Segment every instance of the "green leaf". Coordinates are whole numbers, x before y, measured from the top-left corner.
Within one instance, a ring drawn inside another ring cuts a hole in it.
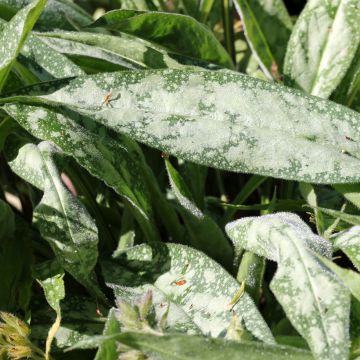
[[[297,21],[289,41],[284,68],[285,75],[289,77],[289,84],[297,87],[310,94],[325,98],[329,97],[344,77],[355,55],[360,42],[360,5],[358,0],[336,0],[330,3],[324,0],[310,0],[305,7]]]
[[[157,318],[161,318],[169,303],[168,323],[171,329],[182,332],[202,333],[214,337],[221,336],[228,328],[232,315],[228,308],[229,304],[239,290],[240,284],[219,265],[201,252],[186,246],[174,244],[163,244],[157,243],[151,246],[145,245],[136,246],[126,251],[127,261],[113,263],[103,262],[103,269],[104,277],[108,286],[114,289],[116,296],[123,300],[132,303],[149,289],[153,291],[153,300],[156,312]],[[232,309],[243,323],[245,328],[257,338],[268,343],[273,343],[273,338],[267,326],[249,295],[244,293],[234,305]]]
[[[312,233],[311,229],[296,215],[291,213],[279,213],[258,217],[249,217],[230,223],[226,227],[226,231],[234,243],[235,249],[244,248],[278,263],[278,268],[270,284],[270,288],[284,309],[288,318],[296,329],[307,341],[316,359],[337,360],[347,360],[349,352],[348,344],[349,334],[350,293],[336,275],[322,265],[318,260],[315,254],[331,256],[331,244],[324,239]]]
[[[0,34],[0,92],[4,85],[11,69],[26,39],[42,11],[47,1],[48,0],[37,0],[32,2],[26,7],[20,10],[3,28]]]
[[[36,29],[46,30],[55,28],[69,30],[76,29],[87,25],[92,22],[91,16],[78,6],[72,0],[50,0],[46,6],[36,25]],[[19,10],[26,5],[31,4],[32,0],[0,0],[0,16],[6,20],[9,20]]]
[[[356,207],[360,209],[360,185],[359,183],[357,184],[334,184],[333,187],[334,189],[343,195],[345,199],[346,199],[356,206]]]
[[[92,174],[102,180],[116,191],[125,199],[149,240],[157,240],[157,232],[152,220],[152,210],[148,192],[140,169],[141,153],[135,143],[123,136],[114,138],[106,129],[84,116],[80,116],[64,108],[57,108],[52,111],[44,107],[38,107],[19,105],[7,110],[18,122],[36,137],[53,142],[67,154],[73,157]]]
[[[194,18],[187,16],[178,14],[157,12],[146,12],[131,10],[113,10],[104,15],[91,25],[94,27],[103,27],[134,35],[160,45],[173,52],[223,66],[229,68],[233,68],[232,60],[226,51],[210,30],[204,25],[198,22]]]
[[[189,233],[189,245],[202,251],[225,266],[226,268],[230,268],[232,264],[233,252],[229,242],[224,233],[213,219],[209,216],[203,213],[194,203],[189,190],[177,170],[172,165],[169,160],[166,160],[166,167],[170,182],[171,187],[176,198],[181,205],[180,212]]]
[[[323,213],[331,216],[337,219],[337,218],[349,224],[354,225],[360,225],[360,215],[355,215],[346,213],[342,211],[335,210],[321,207],[317,207],[317,209],[321,210]]]
[[[334,247],[343,251],[350,259],[359,272],[360,270],[360,226],[353,226],[353,227],[338,234],[334,240]]]
[[[38,34],[44,42],[54,49],[69,56],[81,64],[84,58],[90,58],[95,62],[96,59],[102,60],[122,68],[134,69],[151,68],[155,69],[160,68],[183,68],[184,64],[210,66],[210,64],[200,63],[188,58],[166,52],[163,48],[145,40],[126,34],[121,33],[117,36],[113,36],[104,34],[98,34],[86,32],[51,32]],[[109,67],[104,70],[109,72]]]
[[[357,50],[357,51],[349,68],[346,74],[337,88],[334,93],[332,97],[335,101],[350,107],[360,112],[360,43]]]
[[[335,263],[325,257],[319,256],[318,257],[323,264],[333,272],[341,279],[351,292],[354,297],[359,301],[360,301],[360,274],[352,270],[343,268],[335,264]]]
[[[117,346],[114,341],[109,341],[105,342],[100,345],[96,355],[95,360],[113,360],[118,358]],[[109,336],[116,334],[120,332],[120,326],[119,322],[116,317],[114,309],[110,309],[103,333],[104,336]]]
[[[0,261],[1,267],[0,290],[0,311],[6,311],[15,312],[19,310],[27,311],[28,304],[30,300],[30,290],[32,285],[31,272],[32,253],[30,245],[30,238],[28,235],[29,230],[26,223],[19,217],[15,215],[8,204],[0,199]],[[25,254],[19,258],[19,253]]]
[[[81,202],[66,188],[62,181],[56,162],[63,155],[60,150],[48,142],[42,142],[38,145],[26,144],[18,150],[14,149],[10,150],[13,154],[9,158],[9,164],[14,172],[27,181],[44,192],[42,199],[34,210],[33,218],[43,237],[47,240],[61,265],[82,284],[103,299],[104,297],[97,286],[94,270],[98,255],[97,247],[98,237],[96,225]]]
[[[360,178],[359,164],[360,148],[360,114],[328,101],[304,95],[297,91],[230,71],[222,72],[183,70],[160,70],[146,71],[118,72],[79,77],[66,83],[44,85],[43,92],[55,91],[51,94],[37,97],[33,96],[13,97],[0,99],[0,103],[17,102],[46,103],[58,109],[63,106],[90,117],[117,132],[126,134],[134,139],[183,159],[222,169],[315,183],[337,183],[358,182]],[[46,116],[44,111],[32,111],[29,129],[38,133]],[[14,104],[5,105],[5,110],[15,117],[21,106]],[[112,95],[108,104],[104,104],[103,100],[110,90]],[[348,141],[346,136],[350,136],[355,141]],[[30,94],[31,89],[26,89],[26,94]]]
[[[269,78],[279,79],[281,74],[285,55],[286,47],[292,28],[292,23],[285,6],[282,0],[235,0],[234,3],[236,9],[240,15],[244,26],[245,35],[250,45],[252,50],[256,55],[262,69]]]
[[[133,333],[125,333],[106,337],[96,337],[91,340],[99,344],[110,339],[114,339],[133,348],[141,351],[151,356],[155,355],[158,360],[223,360],[234,359],[261,360],[267,357],[279,360],[312,360],[313,358],[309,351],[298,349],[293,347],[276,345],[269,345],[256,342],[238,342],[221,339],[211,339],[198,336],[171,335],[169,336],[156,336],[147,334]],[[74,348],[84,348],[85,342],[76,345]]]

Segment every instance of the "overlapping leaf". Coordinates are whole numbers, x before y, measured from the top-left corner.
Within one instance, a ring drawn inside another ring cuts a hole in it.
[[[223,169],[316,183],[338,183],[355,182],[360,180],[359,114],[334,103],[313,97],[308,97],[297,91],[228,71],[220,72],[185,70],[162,70],[140,71],[108,73],[76,78],[65,85],[50,84],[51,94],[39,97],[29,96],[0,99],[1,103],[16,102],[46,103],[52,106],[65,106],[78,113],[84,114],[118,132],[126,134],[136,140],[187,160]],[[39,132],[41,128],[48,129],[43,120],[49,118],[46,112],[40,110],[31,112],[31,122],[28,116],[21,121],[31,132]],[[24,105],[10,104],[4,107],[14,117]],[[103,98],[111,91],[109,105],[103,104]],[[50,91],[48,85],[44,90]]]
[[[286,47],[292,28],[292,23],[285,6],[282,0],[236,0],[234,3],[236,8],[240,15],[243,22],[246,37],[252,49],[255,53],[264,72],[271,78],[278,79],[282,72],[282,68],[285,55]]]
[[[67,154],[72,156],[91,173],[104,181],[126,199],[149,240],[154,240],[157,236],[152,219],[152,209],[147,188],[141,175],[140,155],[136,145],[124,137],[112,138],[105,128],[98,125],[86,117],[80,117],[73,112],[60,108],[51,110],[47,108],[22,105],[7,109],[9,113],[25,128],[39,138],[54,142]],[[102,99],[98,99],[101,105]]]
[[[360,270],[360,226],[354,226],[349,229],[337,235],[334,241],[334,246],[339,249],[343,251],[350,259],[359,272]]]
[[[22,9],[6,24],[2,27],[2,31],[0,33],[0,92],[4,85],[7,77],[13,65],[20,50],[28,35],[41,13],[47,1],[48,0],[38,0],[33,2],[32,2],[26,7]]]
[[[136,246],[126,251],[127,260],[121,263],[117,262],[104,262],[103,269],[105,280],[108,286],[113,288],[117,297],[132,303],[148,290],[151,289],[153,293],[153,301],[157,315],[160,319],[169,305],[168,323],[170,328],[182,332],[201,333],[215,337],[225,334],[233,314],[229,310],[228,305],[239,290],[240,286],[222,267],[202,253],[194,249],[182,245],[172,244],[154,244],[153,246],[143,245]],[[268,343],[273,343],[273,338],[267,326],[249,295],[244,293],[233,306],[233,310],[243,324],[244,328],[257,338]]]
[[[272,358],[278,360],[311,360],[313,358],[309,351],[298,349],[293,347],[268,345],[257,342],[239,342],[229,341],[222,339],[212,339],[196,336],[173,335],[169,336],[157,336],[148,334],[130,333],[117,334],[119,335],[101,336],[95,337],[89,341],[85,341],[78,344],[73,348],[83,348],[88,346],[92,347],[95,342],[99,345],[107,341],[114,339],[130,347],[138,350],[150,356],[156,355],[156,359],[163,360],[224,360],[242,358],[248,360],[261,360],[265,357]]]
[[[334,91],[344,76],[353,60],[360,42],[360,4],[358,0],[337,0],[330,3],[325,0],[310,0],[298,19],[288,45],[284,68],[285,75],[289,77],[289,83],[313,95],[326,98]]]
[[[80,28],[87,25],[92,22],[91,16],[78,6],[72,0],[49,0],[36,26],[36,28],[43,30],[58,28],[66,30],[70,30]],[[31,0],[0,0],[0,15],[3,19],[8,20],[19,10],[33,1]]]
[[[137,37],[122,33],[117,36],[113,36],[104,34],[98,34],[86,32],[64,32],[56,32],[42,33],[38,34],[44,42],[54,49],[71,57],[81,65],[84,61],[85,64],[98,61],[106,61],[106,64],[116,65],[123,68],[133,69],[150,68],[154,69],[161,68],[181,68],[185,65],[190,65],[208,67],[212,65],[186,57],[169,53],[159,46],[150,42]],[[104,69],[107,71],[113,70],[109,65]],[[88,59],[86,63],[84,59]]]
[[[97,249],[98,237],[96,225],[85,208],[63,184],[55,162],[57,156],[61,156],[61,152],[53,145],[47,142],[42,142],[38,145],[27,144],[20,148],[17,153],[10,157],[9,163],[13,171],[30,183],[44,192],[44,196],[34,211],[34,220],[39,228],[42,235],[49,243],[55,254],[60,264],[80,282],[94,293],[103,298],[102,292],[98,290],[93,270],[97,261],[98,253]]]
[[[287,213],[279,213],[260,217],[249,217],[230,223],[226,227],[226,231],[233,241],[236,249],[244,248],[278,263],[278,268],[269,286],[284,309],[289,319],[297,330],[307,341],[315,357],[319,359],[347,360],[349,353],[349,330],[350,292],[334,273],[321,264],[315,254],[330,256],[332,251],[330,243],[318,236],[312,233],[311,229],[295,214]]]
[[[134,35],[158,44],[173,52],[223,66],[229,68],[233,68],[232,60],[226,51],[210,30],[204,25],[198,22],[193,18],[188,16],[177,14],[157,12],[146,12],[131,10],[114,10],[107,13],[97,20],[92,26],[104,27]]]
[[[223,264],[225,268],[230,268],[232,264],[233,254],[230,244],[224,233],[212,218],[206,214],[203,213],[194,203],[187,187],[177,170],[172,165],[170,161],[166,160],[166,167],[170,182],[170,184],[175,196],[181,205],[180,211],[190,236],[189,243],[193,247],[203,251],[214,259]]]

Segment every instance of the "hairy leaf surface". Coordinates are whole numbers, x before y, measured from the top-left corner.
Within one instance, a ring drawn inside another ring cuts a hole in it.
[[[229,223],[226,227],[226,231],[234,243],[236,249],[244,248],[278,263],[278,268],[270,284],[270,288],[284,309],[289,319],[297,330],[307,341],[314,355],[318,359],[348,360],[349,348],[348,349],[349,334],[350,293],[336,275],[320,263],[315,254],[319,254],[328,257],[332,254],[331,244],[324,239],[312,233],[311,229],[295,214],[287,213],[278,213],[259,217],[249,217]]]
[[[337,248],[343,251],[350,259],[359,272],[360,270],[360,226],[354,226],[349,229],[341,233],[335,238],[334,245]]]
[[[128,135],[136,140],[187,160],[223,169],[316,183],[340,183],[360,181],[359,159],[360,155],[360,114],[328,101],[304,95],[298,91],[255,79],[231,71],[221,72],[182,70],[160,70],[140,71],[120,72],[81,77],[71,81],[66,85],[53,83],[45,86],[43,92],[51,90],[52,94],[36,97],[25,96],[0,99],[1,103],[18,102],[46,103],[52,106],[66,106],[74,111],[88,116],[114,130]],[[34,132],[39,132],[46,116],[42,110],[32,114],[30,123],[29,118],[21,121]],[[20,105],[10,104],[4,108],[16,117]],[[110,90],[112,94],[107,105],[103,100]]]
[[[55,146],[48,142],[42,142],[38,145],[27,144],[20,148],[17,155],[8,162],[14,172],[27,181],[44,192],[44,196],[34,211],[34,219],[42,235],[49,243],[61,265],[81,283],[102,298],[102,293],[98,291],[93,270],[97,261],[98,253],[97,249],[98,237],[96,225],[84,206],[80,202],[65,186],[62,181],[54,159],[62,154]]]
[[[284,69],[285,74],[290,78],[289,83],[311,94],[325,98],[330,96],[342,79],[353,60],[360,42],[360,4],[358,0],[337,0],[330,2],[323,0],[311,0],[307,4],[297,21],[293,31],[288,45]]]
[[[91,173],[116,190],[129,203],[132,210],[149,240],[153,240],[157,237],[152,218],[152,211],[148,191],[141,175],[141,168],[139,163],[141,159],[141,154],[138,150],[137,145],[124,137],[112,138],[105,128],[95,123],[86,117],[82,116],[63,108],[59,108],[51,110],[47,108],[23,105],[7,109],[9,113],[25,128],[38,138],[54,142],[58,146],[67,154],[72,156]]]
[[[38,0],[33,2],[32,2],[26,7],[22,9],[7,23],[2,27],[2,31],[0,33],[0,92],[4,85],[8,75],[26,39],[42,11],[47,1],[48,0]]]
[[[168,321],[170,326],[182,332],[199,333],[216,337],[226,332],[232,315],[228,308],[229,304],[239,290],[240,284],[232,277],[218,264],[199,251],[182,245],[172,244],[154,244],[153,246],[143,245],[136,246],[126,251],[127,261],[120,263],[104,263],[103,270],[106,283],[115,290],[115,295],[132,303],[149,289],[153,290],[153,301],[159,319],[169,305]],[[234,305],[233,309],[245,328],[257,338],[268,343],[273,343],[273,338],[267,326],[249,295],[244,293]]]

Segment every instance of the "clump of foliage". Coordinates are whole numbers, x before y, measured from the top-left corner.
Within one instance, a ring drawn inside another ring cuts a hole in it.
[[[299,1],[265,0],[112,0],[107,2],[55,0],[0,0],[0,347],[0,359],[234,359],[297,359],[340,360],[360,358],[360,6],[359,0],[309,0],[302,10]]]

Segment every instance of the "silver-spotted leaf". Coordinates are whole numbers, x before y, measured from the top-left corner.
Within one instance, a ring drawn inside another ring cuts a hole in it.
[[[292,22],[290,17],[282,0],[236,0],[234,3],[236,9],[240,15],[243,22],[245,35],[251,47],[257,58],[262,69],[269,78],[279,79],[282,69],[285,55],[286,47],[292,28]]]
[[[284,68],[284,73],[289,79],[289,83],[301,89],[310,94],[325,98],[329,97],[339,84],[346,73],[353,60],[360,42],[360,4],[358,0],[337,0],[330,2],[323,0],[310,0],[307,4],[297,21],[289,41]]]
[[[76,279],[94,293],[103,298],[102,292],[97,288],[94,270],[98,255],[97,247],[98,241],[97,229],[95,223],[79,200],[64,186],[55,159],[62,156],[61,151],[49,142],[42,142],[38,145],[27,144],[20,148],[16,156],[10,159],[9,164],[14,172],[27,181],[44,192],[42,199],[34,210],[33,218],[42,235],[46,239],[53,250],[60,264]]]
[[[258,217],[247,217],[227,224],[226,231],[234,243],[236,249],[244,248],[278,263],[278,268],[270,284],[270,288],[284,309],[288,318],[296,329],[307,341],[316,359],[331,360],[347,360],[349,353],[349,330],[350,292],[339,278],[319,261],[315,254],[323,255],[327,257],[331,256],[332,251],[330,242],[312,233],[311,229],[297,215],[290,213],[279,213]]]
[[[170,327],[182,332],[199,333],[214,337],[222,336],[226,333],[232,314],[228,306],[231,301],[239,290],[240,284],[219,265],[214,261],[201,252],[186,246],[174,244],[156,244],[151,246],[147,245],[136,246],[126,251],[127,260],[123,262],[103,263],[103,270],[106,284],[114,289],[115,295],[132,303],[150,289],[153,293],[153,302],[159,318],[163,314],[167,306],[170,306],[167,321]],[[248,294],[244,293],[237,301],[232,308],[244,326],[253,336],[269,344],[274,342],[271,332],[262,318],[255,305]]]
[[[32,2],[27,6],[22,9],[6,24],[2,27],[2,31],[0,33],[0,92],[3,87],[10,71],[26,39],[42,11],[47,1],[48,0],[37,0]]]
[[[139,70],[108,73],[79,77],[64,84],[51,84],[46,87],[47,92],[54,90],[52,94],[36,97],[32,96],[14,97],[0,99],[0,103],[25,101],[44,103],[56,107],[65,106],[94,120],[118,132],[126,134],[136,140],[187,160],[222,169],[317,183],[337,183],[356,182],[360,180],[360,130],[360,114],[329,101],[305,95],[298,91],[229,71],[224,72],[184,70]],[[32,115],[33,132],[37,131],[44,117],[42,111]],[[19,105],[10,105],[5,106],[10,115],[17,112]],[[104,97],[111,92],[108,104],[104,104]]]
[[[38,138],[53,142],[67,154],[73,157],[92,174],[101,179],[107,184],[116,190],[128,203],[148,239],[154,240],[157,236],[152,220],[152,209],[147,188],[141,173],[141,153],[132,141],[123,137],[112,138],[105,128],[96,124],[92,120],[63,108],[57,108],[52,111],[48,108],[23,105],[18,104],[7,109],[8,113],[22,126]]]
[[[343,251],[350,259],[359,272],[360,270],[360,226],[354,226],[349,229],[339,234],[335,238],[334,243],[334,247]]]
[[[69,30],[77,29],[87,25],[92,22],[92,17],[74,2],[70,0],[48,0],[47,4],[36,25],[36,29],[46,30],[55,28]],[[0,16],[6,20],[10,20],[13,15],[23,7],[30,4],[33,0],[0,0]]]

